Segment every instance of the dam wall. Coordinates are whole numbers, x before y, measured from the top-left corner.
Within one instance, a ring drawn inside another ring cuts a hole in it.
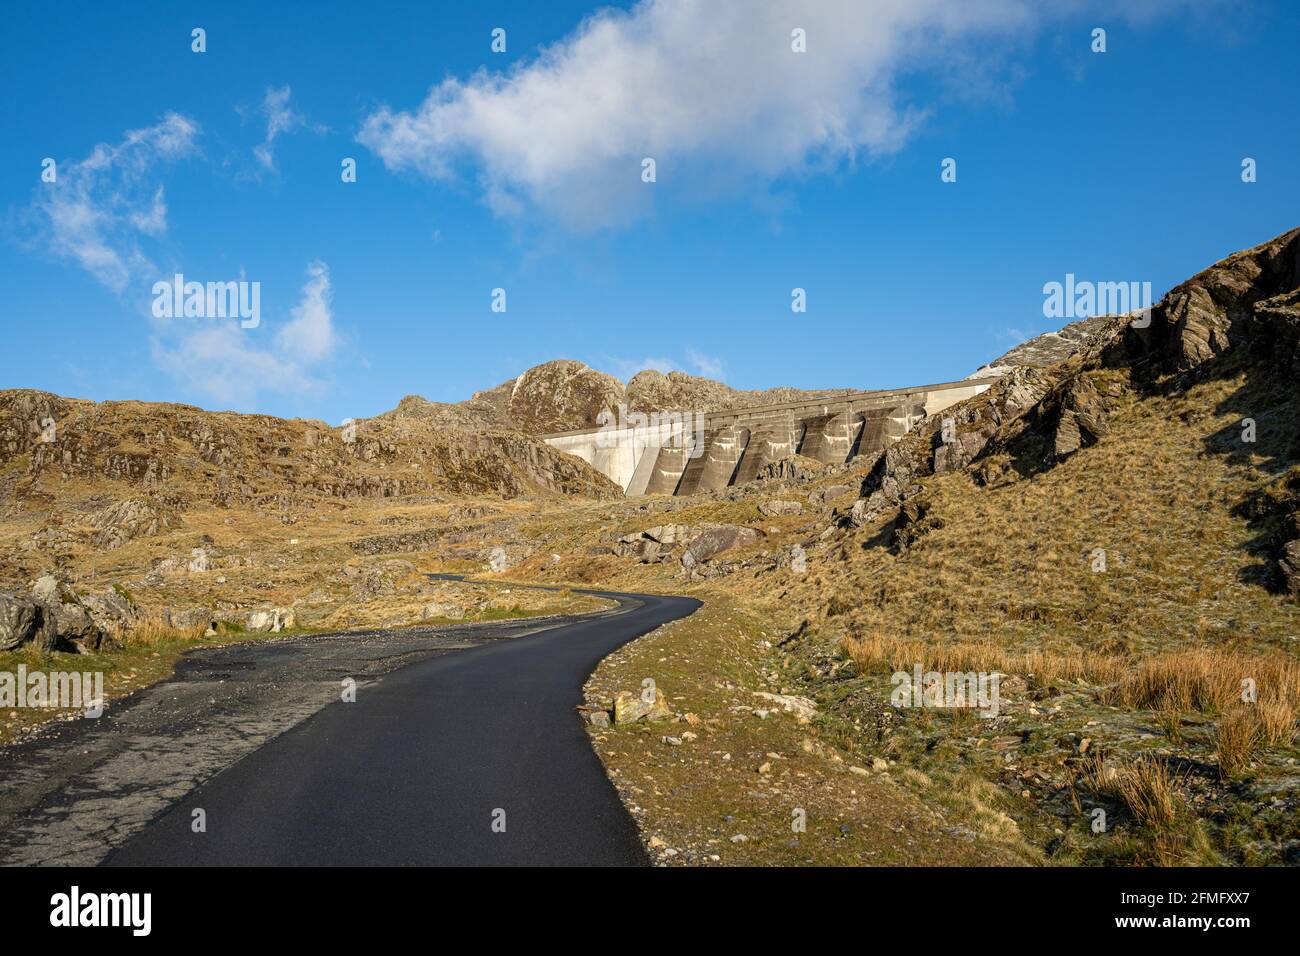
[[[657,415],[629,415],[630,424],[610,425],[541,436],[548,444],[584,460],[619,485],[628,495],[659,494],[684,495],[720,489],[758,477],[767,465],[798,453],[826,464],[844,463],[855,457],[874,454],[907,433],[916,422],[985,391],[995,379],[976,379],[910,388],[849,393],[831,398],[703,413],[681,412],[662,422]]]

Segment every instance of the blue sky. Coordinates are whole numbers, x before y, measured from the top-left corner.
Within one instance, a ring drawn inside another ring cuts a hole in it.
[[[1023,338],[1060,324],[1042,317],[1043,285],[1071,273],[1097,281],[1150,281],[1157,295],[1219,257],[1300,224],[1300,127],[1295,114],[1300,7],[1289,3],[1154,2],[1134,21],[1120,4],[831,0],[820,3],[667,0],[619,7],[550,3],[319,4],[310,17],[288,4],[9,4],[1,43],[0,274],[10,355],[2,387],[34,387],[83,398],[161,400],[338,421],[388,410],[406,393],[455,402],[551,358],[575,358],[624,378],[648,364],[720,377],[736,387],[888,387],[961,378]],[[259,281],[262,323],[246,330],[230,319],[152,317],[152,285],[178,271],[193,281]],[[795,54],[787,26],[806,30],[806,53]],[[940,182],[943,158],[957,159],[957,182]],[[641,182],[642,157],[656,157],[656,182]],[[807,312],[790,311],[792,288],[807,290]],[[1257,160],[1257,182],[1242,183],[1242,158]],[[1091,53],[1093,27],[1106,29],[1106,53]],[[206,29],[206,53],[191,52],[192,28]],[[357,182],[340,181],[343,158],[356,159]],[[492,289],[506,289],[507,312],[491,311]],[[43,158],[56,159],[57,181],[41,182]],[[506,29],[506,53],[489,48],[496,27]]]

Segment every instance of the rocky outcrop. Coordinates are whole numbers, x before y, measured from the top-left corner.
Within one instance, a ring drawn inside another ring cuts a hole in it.
[[[696,526],[672,524],[652,528],[622,536],[613,547],[614,553],[620,556],[637,558],[644,563],[661,562],[672,556],[679,556],[683,563],[690,566],[707,561],[723,551],[756,543],[763,537],[760,531],[735,525],[713,524]]]
[[[1085,320],[1014,350],[988,366],[1006,374],[986,392],[925,420],[877,457],[863,483],[860,497],[846,517],[854,526],[893,519],[895,543],[905,545],[934,525],[920,497],[926,477],[966,469],[978,483],[995,484],[1051,467],[1102,439],[1109,432],[1109,417],[1128,388],[1156,388],[1163,377],[1203,373],[1212,360],[1237,347],[1248,362],[1294,382],[1300,368],[1300,228],[1217,263],[1171,291],[1146,317],[1142,313]],[[1290,588],[1300,560],[1288,537],[1277,545],[1278,570]],[[1292,452],[1300,454],[1299,433]]]
[[[430,602],[423,607],[420,614],[421,620],[443,619],[458,620],[464,618],[464,610],[457,605],[450,603]]]
[[[757,476],[758,480],[767,480],[800,483],[812,480],[825,468],[824,464],[813,459],[797,455],[793,455],[765,464]]]
[[[150,498],[133,497],[125,499],[92,514],[89,519],[89,524],[98,531],[93,540],[95,547],[103,551],[113,550],[138,537],[155,535],[179,526],[179,520],[174,512]]]
[[[902,503],[919,492],[923,478],[968,466],[977,459],[1002,427],[1022,415],[1042,399],[1049,389],[1053,380],[1049,373],[1028,367],[1015,369],[980,396],[954,406],[942,415],[928,418],[878,456],[865,477],[859,499],[853,506],[849,516],[852,523],[858,525],[869,523],[884,514],[895,512]]]
[[[131,596],[119,587],[111,587],[99,593],[80,595],[79,600],[95,624],[107,634],[129,628],[140,620],[140,612]]]
[[[762,390],[739,390],[718,381],[677,371],[665,373],[655,370],[645,370],[630,378],[626,390],[626,402],[629,408],[642,411],[671,410],[707,412],[754,406],[780,404],[804,400],[812,400],[850,393],[852,389],[804,390],[786,387],[779,387]]]
[[[277,633],[294,627],[296,622],[294,609],[290,608],[277,607],[253,611],[246,616],[244,623],[245,628],[251,632],[262,632]]]
[[[1275,484],[1254,494],[1239,506],[1237,513],[1263,529],[1274,564],[1277,589],[1300,599],[1300,467],[1295,467]]]
[[[45,621],[44,610],[37,602],[24,596],[8,592],[0,592],[0,651],[14,650],[34,641],[42,650],[49,650],[43,637],[52,636],[43,626]]]
[[[1238,345],[1246,345],[1257,358],[1265,359],[1294,375],[1297,370],[1297,288],[1300,284],[1300,227],[1258,246],[1231,255],[1171,290],[1152,310],[1150,324],[1128,323],[1106,353],[1106,363],[1113,366],[1142,362],[1152,366],[1156,372],[1194,370]]]
[[[36,581],[31,596],[43,608],[44,626],[48,630],[41,646],[53,650],[74,650],[84,653],[95,652],[105,648],[111,641],[108,634],[69,586],[51,575],[46,575]]]
[[[13,650],[29,644],[43,651],[90,653],[113,648],[112,630],[135,619],[135,605],[125,595],[113,590],[88,598],[79,597],[67,584],[49,574],[37,580],[29,597],[8,592],[0,593],[0,651]]]
[[[624,385],[617,379],[574,360],[555,360],[529,369],[518,377],[493,388],[474,394],[470,400],[454,407],[462,412],[477,415],[495,424],[520,429],[532,435],[590,427],[597,424],[597,416],[604,410],[615,410],[626,401]]]
[[[1278,566],[1283,585],[1292,596],[1300,598],[1300,525],[1293,528],[1297,536],[1283,544],[1281,548],[1281,553],[1278,559]]]
[[[730,525],[722,525],[702,529],[687,542],[684,557],[689,554],[692,564],[706,562],[722,552],[739,547],[746,547],[757,543],[762,537],[761,533],[754,529]]]
[[[635,557],[646,563],[664,560],[672,549],[686,540],[696,530],[690,526],[686,525],[669,524],[649,528],[639,532],[634,532],[620,537],[613,547],[614,554],[624,557]]]
[[[602,411],[616,412],[620,404],[632,411],[675,411],[705,412],[822,398],[849,393],[851,389],[809,390],[781,387],[751,391],[736,389],[716,380],[674,371],[643,370],[626,383],[575,360],[556,360],[531,368],[517,378],[476,394],[468,401],[454,406],[439,406],[414,396],[403,399],[398,411],[434,417],[443,422],[463,422],[467,417],[488,426],[517,428],[534,435],[592,427],[598,424],[597,417]]]
[[[189,608],[166,608],[162,614],[162,620],[165,626],[174,629],[184,631],[207,630],[215,623],[215,616],[211,608],[205,607],[193,607]]]
[[[1027,340],[973,373],[970,378],[998,377],[1009,373],[1019,367],[1044,368],[1059,364],[1081,353],[1085,354],[1094,353],[1100,343],[1108,342],[1112,338],[1117,324],[1115,316],[1098,316],[1077,321],[1057,331],[1050,331]]]

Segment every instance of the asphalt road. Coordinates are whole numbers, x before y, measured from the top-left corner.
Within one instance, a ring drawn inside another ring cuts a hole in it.
[[[591,591],[620,601],[620,609],[516,637],[449,651],[398,668],[358,687],[355,702],[333,701],[206,780],[118,844],[102,862],[113,865],[644,865],[647,861],[633,823],[595,756],[576,710],[584,681],[601,659],[619,646],[665,623],[692,613],[700,604],[693,599]]]

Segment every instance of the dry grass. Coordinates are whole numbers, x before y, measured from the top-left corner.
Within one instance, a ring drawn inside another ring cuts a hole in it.
[[[1184,805],[1177,793],[1178,780],[1163,760],[1147,755],[1121,762],[1094,757],[1085,764],[1085,781],[1094,792],[1118,798],[1140,825],[1158,833],[1172,832],[1178,827]]]
[[[1108,702],[1132,708],[1186,712],[1222,713],[1243,700],[1243,696],[1252,681],[1262,704],[1267,702],[1276,720],[1294,722],[1300,703],[1300,662],[1277,654],[1249,654],[1225,649],[1207,648],[1172,652],[1141,662],[1125,676],[1108,696]]]
[[[1253,707],[1243,707],[1226,713],[1220,720],[1216,732],[1216,751],[1220,777],[1227,780],[1240,776],[1248,767],[1261,739],[1261,726],[1258,713]]]
[[[117,644],[124,648],[154,648],[179,643],[196,641],[202,637],[207,628],[201,626],[187,629],[180,629],[167,624],[157,618],[149,618],[135,623],[129,628],[115,628],[109,634]]]
[[[864,673],[885,669],[893,671],[909,670],[918,663],[923,669],[944,672],[994,671],[1030,677],[1043,681],[1072,681],[1099,684],[1114,682],[1121,678],[1127,665],[1125,660],[1099,653],[1077,649],[1059,652],[1041,651],[1018,652],[991,642],[933,642],[897,639],[875,633],[863,638],[847,636],[841,640],[841,648]]]
[[[1253,680],[1259,700],[1240,712],[1249,716],[1257,737],[1271,746],[1287,746],[1293,741],[1300,707],[1300,662],[1275,654],[1253,655],[1218,649],[1176,651],[1138,662],[1126,657],[1081,650],[1018,652],[990,642],[931,642],[891,638],[875,633],[863,638],[843,637],[840,647],[862,672],[909,670],[918,663],[923,669],[943,672],[996,671],[1044,681],[1067,681],[1109,686],[1102,693],[1103,702],[1136,710],[1152,710],[1171,738],[1178,738],[1179,715],[1186,712],[1223,713],[1241,703],[1247,679]]]
[[[1269,473],[1235,457],[1205,454],[1206,442],[1231,422],[1233,412],[1184,422],[1182,412],[1237,404],[1241,379],[1203,382],[1183,398],[1125,396],[1111,419],[1112,433],[1103,441],[1051,469],[999,487],[978,487],[962,472],[928,477],[923,486],[930,513],[942,523],[899,554],[878,546],[889,538],[877,527],[866,528],[841,552],[842,564],[831,565],[816,607],[823,620],[835,594],[851,610],[834,618],[856,635],[878,631],[908,639],[932,639],[941,635],[956,643],[996,642],[1007,647],[1074,654],[1076,649],[1121,656],[1213,645],[1233,638],[1258,647],[1288,648],[1300,625],[1300,605],[1259,587],[1258,530],[1235,510],[1238,503],[1272,481]],[[1106,570],[1096,573],[1093,554],[1106,552]]]
[[[1297,718],[1295,705],[1280,701],[1262,701],[1255,707],[1258,716],[1263,740],[1269,746],[1290,746],[1295,739]]]

